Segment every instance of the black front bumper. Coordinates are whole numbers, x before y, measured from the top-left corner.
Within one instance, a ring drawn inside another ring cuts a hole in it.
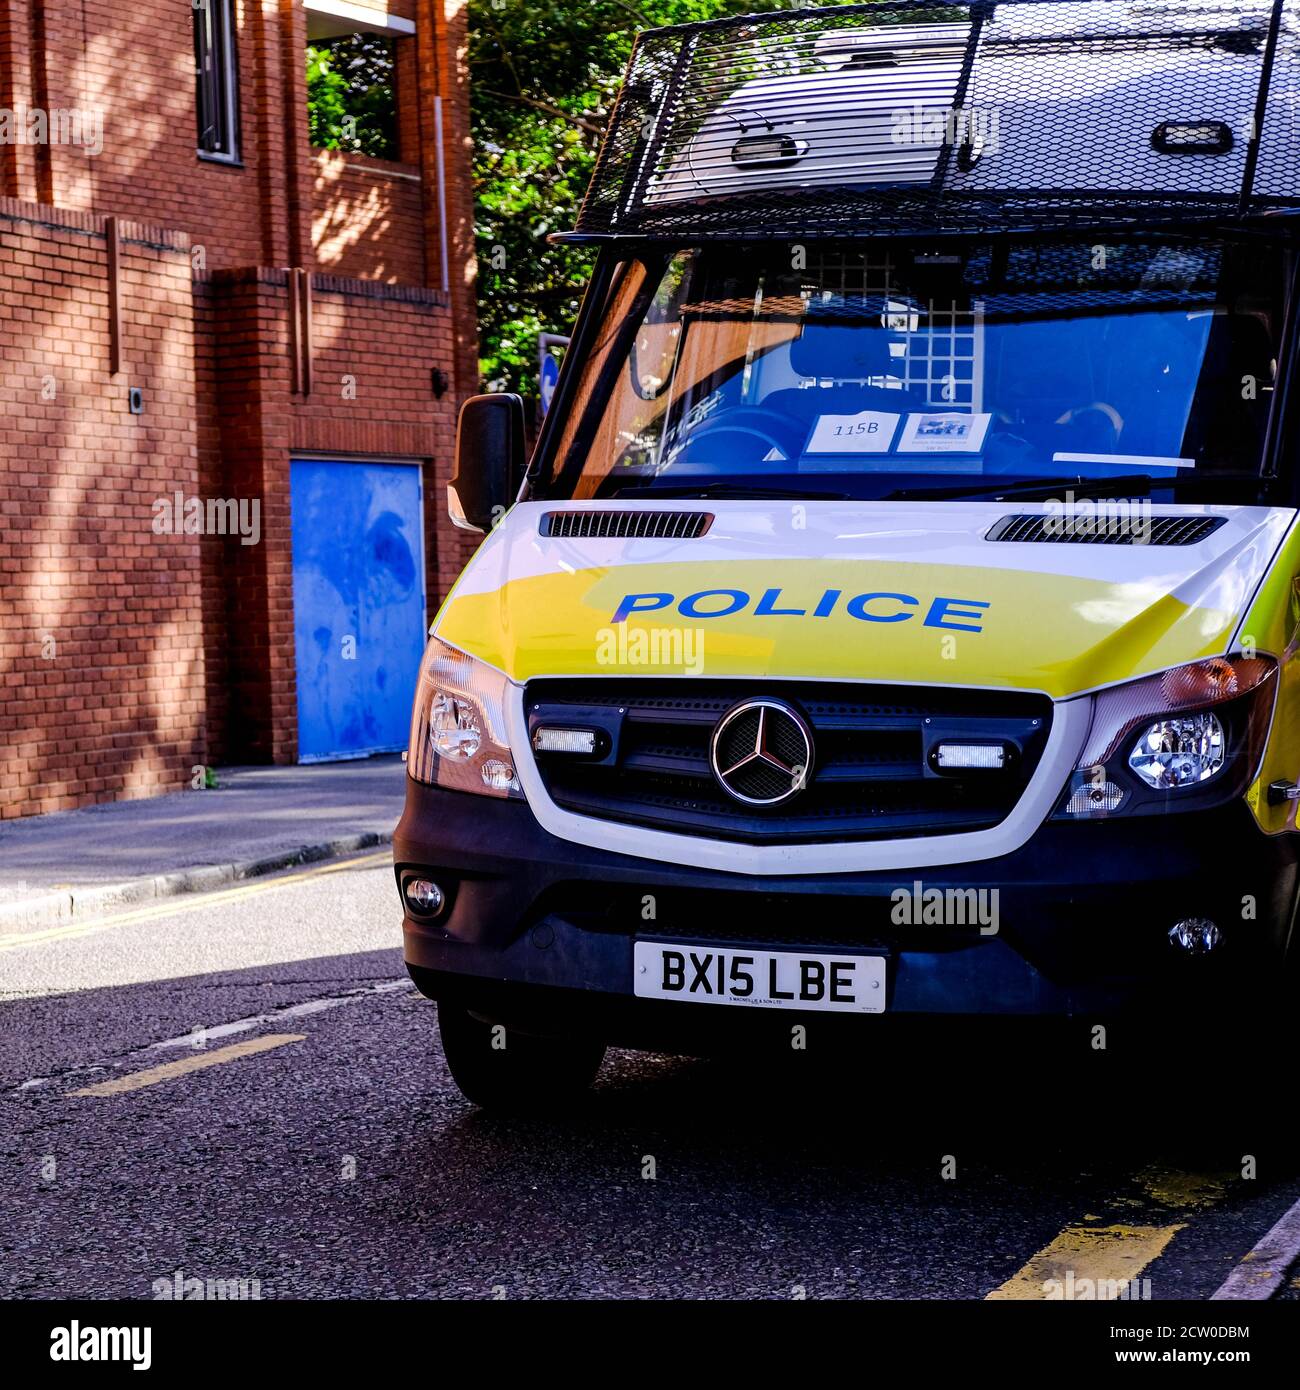
[[[1136,1006],[1250,1007],[1279,979],[1296,897],[1297,836],[1263,836],[1243,802],[1208,811],[1077,824],[1048,822],[1016,853],[976,863],[902,871],[759,878],[643,860],[601,849],[601,823],[592,821],[591,843],[575,844],[545,832],[526,804],[426,787],[408,779],[405,810],[393,839],[397,875],[414,870],[439,882],[449,901],[433,923],[405,916],[405,962],[422,989],[436,997],[454,994],[487,1010],[592,1006],[614,1033],[621,1018],[701,1013],[700,1006],[633,999],[633,942],[641,938],[771,949],[878,952],[887,955],[887,1006],[889,1013],[1094,1016]],[[894,892],[918,887],[974,891],[996,909],[995,931],[980,927],[899,923]],[[1205,957],[1190,958],[1169,944],[1169,928],[1185,917],[1211,918],[1223,931],[1223,945]],[[721,1023],[748,1010],[713,1008]]]

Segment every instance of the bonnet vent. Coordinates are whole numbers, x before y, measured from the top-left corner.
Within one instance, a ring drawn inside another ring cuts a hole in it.
[[[699,511],[669,511],[637,509],[631,510],[554,511],[543,514],[539,529],[543,536],[579,538],[623,538],[692,539],[705,535],[714,519],[711,513]]]
[[[986,534],[985,540],[1027,543],[1091,544],[1144,544],[1170,546],[1194,545],[1204,540],[1226,522],[1224,517],[1188,516],[1132,517],[1106,514],[1100,507],[1096,515],[1015,514],[1002,517]]]

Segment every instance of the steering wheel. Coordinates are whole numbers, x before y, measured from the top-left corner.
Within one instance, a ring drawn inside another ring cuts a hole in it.
[[[683,445],[681,457],[686,457],[699,442],[718,443],[721,436],[735,436],[729,445],[739,461],[749,465],[770,463],[771,471],[778,472],[787,460],[798,457],[802,450],[803,436],[800,427],[788,417],[775,411],[756,406],[740,406],[715,415],[690,432]],[[775,449],[782,457],[768,461],[766,455]]]
[[[1113,405],[1098,401],[1071,411],[1058,424],[1072,449],[1083,452],[1111,453],[1116,449],[1124,424],[1123,418]]]

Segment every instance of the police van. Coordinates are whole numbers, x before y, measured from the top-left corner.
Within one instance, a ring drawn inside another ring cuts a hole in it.
[[[508,393],[470,399],[460,415],[451,515],[485,538],[434,622],[414,701],[405,810],[394,840],[409,973],[438,1006],[447,1063],[465,1095],[485,1105],[536,1105],[588,1085],[608,1044],[675,1048],[825,1027],[868,1035],[882,1014],[1095,1017],[1173,1006],[1205,1021],[1272,998],[1293,959],[1300,763],[1300,539],[1294,371],[1300,198],[1299,0],[1017,0],[941,5],[885,1],[655,29],[640,36],[571,242],[597,247],[595,267],[541,438],[526,459],[522,402]]]

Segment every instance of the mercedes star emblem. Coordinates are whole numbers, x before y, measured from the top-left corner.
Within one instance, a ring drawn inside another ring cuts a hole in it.
[[[724,714],[715,728],[710,745],[710,765],[719,784],[734,799],[751,805],[772,806],[792,798],[807,784],[813,765],[813,744],[811,732],[803,717],[789,705],[776,699],[751,699],[740,703]]]

